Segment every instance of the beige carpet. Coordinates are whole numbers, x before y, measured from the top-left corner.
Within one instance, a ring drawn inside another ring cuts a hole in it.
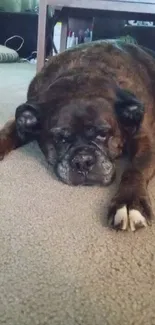
[[[52,173],[47,167],[43,157],[36,145],[32,144],[9,155],[0,165],[0,304],[0,325],[139,325],[155,325],[155,226],[135,233],[117,233],[100,224],[103,216],[105,221],[107,205],[115,190],[115,185],[107,189],[97,188],[74,188],[63,185],[53,178]],[[28,64],[11,64],[9,65],[0,65],[0,120],[1,124],[12,115],[17,105],[25,100],[27,84],[35,73],[35,67]],[[149,187],[153,203],[155,195],[155,180]]]

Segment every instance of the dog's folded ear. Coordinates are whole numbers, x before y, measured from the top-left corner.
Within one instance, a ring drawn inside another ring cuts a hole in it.
[[[27,102],[17,107],[15,115],[16,127],[19,138],[24,141],[31,140],[35,139],[40,132],[40,106],[36,104]]]
[[[128,91],[123,89],[119,89],[116,94],[117,94],[117,98],[115,104],[115,110],[118,122],[120,123],[121,127],[127,131],[132,135],[136,133],[140,127],[141,124],[143,120],[144,114],[144,105],[137,99],[135,95]]]

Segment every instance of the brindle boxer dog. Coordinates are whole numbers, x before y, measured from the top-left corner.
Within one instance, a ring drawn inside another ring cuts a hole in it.
[[[126,150],[130,159],[130,166],[124,172],[117,192],[112,200],[109,208],[108,217],[114,228],[124,230],[131,229],[132,231],[151,223],[152,211],[147,190],[148,183],[155,173],[155,62],[151,52],[134,45],[117,42],[109,42],[103,41],[77,47],[52,58],[32,81],[28,89],[27,102],[16,108],[15,119],[4,126],[0,133],[0,154],[2,159],[8,152],[36,139],[45,156],[58,178],[63,182],[70,185],[88,185],[99,184],[103,186],[109,185],[114,179],[115,173],[115,160]]]

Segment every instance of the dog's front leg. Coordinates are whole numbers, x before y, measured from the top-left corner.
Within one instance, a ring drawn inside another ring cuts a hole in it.
[[[121,181],[119,187],[118,191],[112,200],[109,209],[108,214],[108,218],[112,225],[115,229],[126,230],[130,228],[133,232],[140,227],[145,227],[149,224],[151,224],[151,220],[153,215],[151,207],[150,200],[148,195],[147,188],[149,181],[155,173],[155,151],[149,139],[146,135],[140,136],[140,135],[131,141],[130,147],[131,157],[131,166],[123,173]]]
[[[7,154],[11,151],[28,143],[32,141],[37,139],[37,138],[40,133],[40,106],[35,104],[24,103],[18,107],[17,107],[14,119],[6,123],[2,129],[0,131],[0,160],[2,160],[6,154]]]

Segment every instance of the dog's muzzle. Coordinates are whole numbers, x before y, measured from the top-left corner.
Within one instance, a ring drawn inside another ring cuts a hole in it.
[[[58,163],[55,170],[58,177],[60,179],[65,183],[75,185],[86,185],[101,184],[105,186],[109,185],[112,181],[114,176],[115,169],[114,165],[105,153],[104,153],[96,147],[92,145],[93,146],[85,146],[76,148],[72,148]]]
[[[96,163],[96,157],[94,151],[94,150],[87,148],[81,148],[83,149],[75,150],[75,152],[71,155],[70,162],[71,167],[75,172],[80,173],[86,173],[91,171]]]

